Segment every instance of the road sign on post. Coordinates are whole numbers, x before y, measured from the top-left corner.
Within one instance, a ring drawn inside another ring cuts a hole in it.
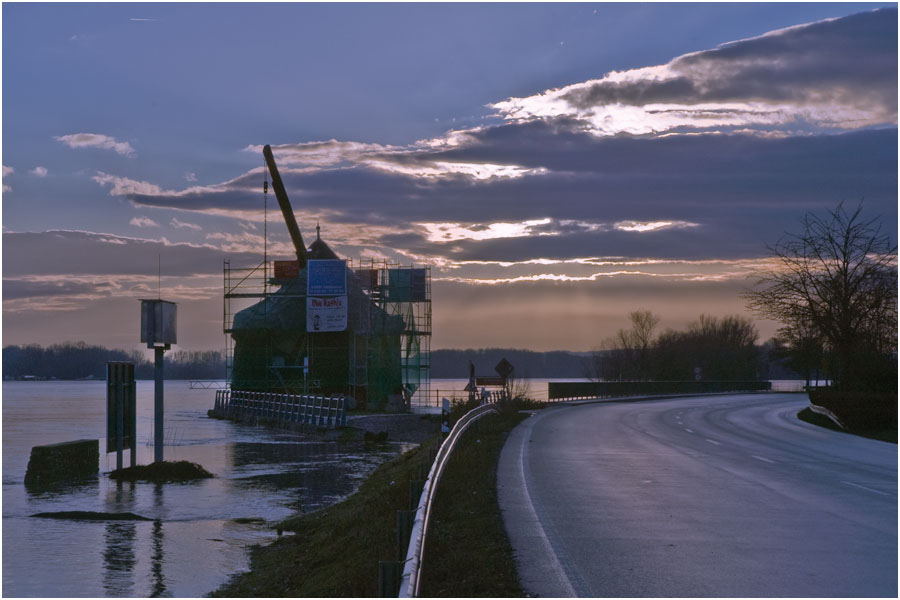
[[[152,300],[141,300],[141,342],[147,343],[147,347],[154,349],[155,356],[154,413],[154,462],[163,462],[164,422],[164,351],[169,349],[176,341],[176,303],[159,299]]]
[[[495,367],[495,371],[502,377],[506,379],[511,375],[514,370],[513,365],[507,361],[504,357]]]
[[[106,452],[117,452],[116,468],[120,470],[123,466],[123,451],[126,446],[130,449],[130,461],[132,468],[136,463],[136,386],[134,376],[134,364],[129,362],[107,362],[107,443]]]

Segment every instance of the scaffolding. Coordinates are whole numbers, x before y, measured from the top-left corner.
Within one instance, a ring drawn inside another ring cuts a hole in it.
[[[397,262],[373,259],[345,260],[351,294],[346,332],[337,333],[307,333],[305,323],[305,270],[300,270],[294,261],[264,261],[255,267],[235,268],[226,260],[223,266],[223,329],[226,336],[226,380],[231,388],[235,380],[235,317],[243,311],[253,313],[256,340],[252,353],[244,349],[238,362],[260,364],[251,380],[239,373],[240,386],[249,389],[296,393],[341,392],[371,406],[381,406],[388,396],[401,395],[404,402],[426,405],[430,396],[431,296],[431,272],[428,266],[404,266]]]

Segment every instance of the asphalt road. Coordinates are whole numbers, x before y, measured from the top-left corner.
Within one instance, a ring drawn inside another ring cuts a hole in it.
[[[500,505],[517,559],[521,579],[528,595],[551,597],[799,597],[898,597],[898,446],[827,430],[798,421],[795,414],[806,405],[805,395],[760,394],[592,404],[549,408],[524,421],[510,435],[501,455],[498,476]]]

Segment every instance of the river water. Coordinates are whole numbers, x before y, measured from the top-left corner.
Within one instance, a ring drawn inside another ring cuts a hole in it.
[[[350,494],[381,463],[399,454],[406,446],[394,443],[371,450],[358,443],[308,441],[297,435],[254,426],[211,419],[205,413],[213,405],[214,390],[190,390],[188,382],[168,381],[165,387],[165,459],[197,462],[216,475],[214,479],[162,485],[114,482],[105,475],[115,467],[115,453],[104,455],[106,418],[105,382],[2,382],[2,596],[81,597],[203,596],[225,582],[230,574],[248,568],[248,546],[275,538],[269,525],[296,512],[308,512],[334,503]],[[100,439],[100,476],[78,484],[47,490],[28,490],[23,483],[31,447],[80,439]],[[137,464],[147,464],[153,461],[153,381],[137,382]],[[136,513],[153,521],[81,521],[32,518],[35,513],[73,510]]]

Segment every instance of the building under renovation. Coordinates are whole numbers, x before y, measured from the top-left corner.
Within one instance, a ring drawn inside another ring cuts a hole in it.
[[[319,394],[341,394],[355,398],[358,405],[376,410],[418,397],[429,397],[431,316],[429,267],[403,266],[385,261],[353,261],[342,259],[321,239],[318,225],[316,239],[307,249],[300,233],[269,147],[265,146],[264,153],[276,195],[297,253],[297,260],[264,262],[252,268],[238,268],[224,262],[224,329],[227,340],[226,354],[227,374],[232,390]]]

